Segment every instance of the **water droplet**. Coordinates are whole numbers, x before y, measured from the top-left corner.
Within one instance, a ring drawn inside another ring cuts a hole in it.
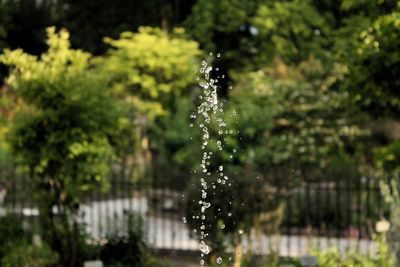
[[[209,56],[212,56],[214,54],[211,52],[210,51]]]
[[[223,171],[223,166],[221,164],[219,167],[219,171]]]
[[[182,221],[183,223],[187,223],[187,221],[186,217],[182,217]]]
[[[225,228],[225,224],[222,224],[221,227],[221,229],[224,229]]]
[[[220,53],[217,53],[217,54],[218,59],[221,55]]]
[[[238,232],[239,234],[243,234],[243,230],[241,229],[239,229]]]
[[[221,264],[222,262],[222,258],[220,257],[219,256],[216,260],[217,264]]]
[[[209,254],[210,250],[209,246],[204,243],[206,242],[202,241],[200,243],[200,251],[204,254]]]

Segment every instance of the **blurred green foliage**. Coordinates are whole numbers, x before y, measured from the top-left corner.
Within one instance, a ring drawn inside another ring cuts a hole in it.
[[[359,42],[356,48],[356,55],[353,55],[354,61],[349,66],[349,72],[352,78],[347,80],[348,91],[354,98],[358,106],[359,106],[376,117],[389,116],[398,118],[400,108],[399,91],[398,93],[400,71],[398,63],[400,56],[397,44],[399,42],[400,12],[398,7],[395,11],[378,17],[369,26],[359,33]]]
[[[7,81],[23,99],[26,104],[15,119],[13,127],[9,135],[14,150],[28,166],[32,168],[33,176],[45,179],[57,177],[63,181],[68,198],[75,198],[75,192],[81,190],[88,190],[94,181],[101,183],[107,169],[107,160],[111,155],[110,139],[117,121],[118,111],[108,94],[104,79],[89,71],[89,54],[78,50],[69,49],[68,34],[65,30],[55,34],[55,28],[49,28],[48,32],[49,36],[48,42],[49,50],[38,59],[19,50],[7,51],[0,58],[3,63],[11,66],[12,72]]]
[[[0,240],[0,263],[3,258],[14,245],[18,242],[23,242],[28,240],[30,236],[22,227],[22,222],[20,217],[16,215],[8,215],[0,218],[0,234],[2,238]]]
[[[20,1],[0,1],[0,47],[22,50],[1,50],[2,74],[10,73],[5,86],[0,87],[0,179],[7,180],[14,165],[29,166],[38,192],[38,202],[49,216],[53,203],[66,206],[66,216],[74,215],[84,193],[98,186],[106,190],[110,168],[129,179],[151,176],[157,186],[167,186],[186,193],[188,222],[194,229],[198,222],[192,213],[199,210],[198,174],[194,173],[201,159],[200,133],[189,116],[193,111],[199,95],[193,70],[198,64],[199,57],[212,52],[221,52],[223,57],[213,59],[213,64],[226,79],[219,90],[220,101],[226,104],[224,117],[230,131],[223,141],[224,151],[217,150],[215,130],[211,130],[210,151],[214,153],[213,171],[222,163],[228,172],[230,186],[216,187],[210,199],[214,208],[207,210],[208,228],[217,230],[210,232],[209,239],[216,249],[224,246],[224,237],[237,242],[239,229],[250,230],[267,212],[278,224],[283,220],[279,213],[284,199],[290,196],[294,188],[317,181],[339,183],[345,179],[358,180],[367,168],[376,168],[380,177],[398,178],[400,151],[396,127],[389,129],[391,135],[376,134],[375,128],[383,128],[382,121],[391,120],[395,126],[400,115],[399,78],[400,3],[396,0],[294,0],[272,1],[263,0],[131,1],[104,1],[93,3],[68,0],[48,1],[24,0]],[[65,26],[72,32],[71,39],[66,31],[48,30],[49,38],[44,42],[45,27],[50,25]],[[311,222],[302,218],[302,211],[293,211],[294,223],[300,226]],[[232,211],[235,224],[227,217],[215,222],[216,215],[227,216],[228,210]],[[49,229],[62,232],[69,227],[53,225]],[[49,245],[60,248],[64,245],[59,238]],[[342,216],[325,209],[325,216]],[[95,53],[95,58],[82,50],[70,49],[74,47]],[[260,204],[242,207],[244,202]],[[341,228],[350,226],[338,220]],[[220,232],[221,223],[227,224]],[[212,126],[218,118],[212,118]]]
[[[169,117],[177,108],[176,101],[189,93],[188,90],[195,82],[194,78],[193,67],[197,64],[200,51],[196,42],[187,39],[183,29],[177,27],[170,34],[157,28],[141,27],[137,33],[129,32],[122,32],[119,39],[105,38],[105,42],[111,47],[105,55],[96,59],[97,72],[109,78],[108,85],[125,110],[120,127],[120,133],[123,138],[119,138],[117,152],[121,159],[123,168],[129,170],[128,179],[142,177],[148,168],[150,149],[166,150],[165,147],[156,145],[158,140],[163,141],[166,136],[160,131],[158,136],[152,135],[150,148],[148,139],[149,131],[156,133],[158,129],[162,131],[163,125],[155,122],[162,117]],[[143,170],[138,175],[139,170]]]
[[[47,267],[56,266],[59,256],[46,244],[38,245],[34,245],[27,243],[16,243],[12,248],[2,260],[1,262],[3,267]]]
[[[7,81],[26,104],[15,117],[8,136],[13,150],[23,164],[29,167],[30,175],[36,191],[35,196],[40,210],[40,214],[44,238],[62,257],[63,264],[75,263],[77,250],[78,214],[80,199],[84,193],[95,187],[107,185],[107,175],[112,154],[112,140],[118,125],[118,109],[108,90],[106,79],[92,71],[90,64],[90,54],[70,48],[68,31],[63,30],[57,33],[54,28],[49,28],[47,43],[50,49],[39,58],[25,53],[21,50],[7,51],[0,57],[0,61],[10,67],[11,71]],[[59,209],[57,219],[53,215],[53,205]]]
[[[232,147],[242,147],[243,156],[252,167],[262,171],[281,166],[287,167],[293,162],[301,172],[300,176],[304,179],[308,176],[312,178],[313,170],[319,170],[323,172],[335,155],[349,151],[349,145],[366,132],[356,123],[356,117],[343,107],[346,100],[347,94],[343,92],[332,90],[336,83],[342,79],[341,66],[337,66],[329,71],[325,70],[321,62],[312,58],[301,63],[295,68],[288,67],[280,61],[276,61],[274,66],[259,71],[241,75],[237,87],[232,90],[230,108],[238,113],[238,119],[235,128],[239,131],[238,138]]]
[[[318,251],[314,253],[317,258],[317,266],[330,267],[353,267],[357,266],[370,267],[381,266],[392,267],[396,266],[392,258],[389,248],[388,244],[384,235],[376,235],[374,239],[377,245],[376,254],[375,256],[368,256],[353,252],[347,252],[345,255],[341,255],[337,248],[331,248],[326,251]]]
[[[194,84],[194,77],[193,68],[197,62],[196,57],[200,55],[197,43],[193,41],[185,39],[184,30],[177,28],[170,34],[156,28],[143,27],[138,29],[138,33],[128,32],[121,33],[120,38],[115,40],[110,38],[105,38],[105,42],[112,47],[105,56],[99,59],[99,66],[100,70],[111,77],[112,88],[116,94],[125,95],[125,99],[128,105],[134,107],[137,112],[145,115],[151,120],[167,111],[173,104],[174,99],[180,96],[190,85]]]
[[[145,239],[143,225],[143,219],[138,215],[130,213],[122,219],[115,218],[112,224],[113,228],[109,230],[106,237],[107,239],[107,243],[101,247],[100,254],[100,259],[104,262],[106,266],[125,266],[140,267],[145,266],[146,256],[147,251],[146,250]]]

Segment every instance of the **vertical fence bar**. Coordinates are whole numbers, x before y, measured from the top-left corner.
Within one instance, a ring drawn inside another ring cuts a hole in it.
[[[372,223],[371,222],[371,204],[370,183],[370,175],[369,175],[365,177],[367,178],[366,183],[367,181],[366,188],[367,188],[366,191],[367,195],[366,196],[366,202],[365,200],[366,206],[365,205],[366,213],[366,232],[365,237],[366,241],[368,238],[368,247],[366,247],[367,253],[366,253],[369,257],[369,239],[370,235],[369,235]]]
[[[347,191],[346,189],[347,198],[346,196],[347,204],[347,213],[346,228],[347,234],[346,232],[347,240],[347,250],[351,249],[350,248],[351,242],[350,238],[352,238],[351,234],[352,224],[352,218],[351,220],[352,213],[351,209],[352,205],[352,194],[351,181],[350,179],[352,178],[347,177],[346,180],[347,181],[346,186]]]
[[[102,208],[101,193],[101,189],[98,188],[96,191],[96,200],[97,204],[98,226],[98,240],[101,239],[102,233],[103,228],[102,227],[103,216],[104,216],[102,212]]]
[[[336,194],[335,198],[336,200],[335,219],[335,225],[336,231],[335,235],[337,239],[337,243],[336,241],[337,247],[341,248],[340,247],[340,223],[342,219],[341,216],[341,207],[340,202],[341,198],[340,189],[340,176],[338,176],[337,178],[336,176],[335,186],[335,190]]]
[[[310,181],[306,181],[306,193],[305,191],[306,197],[305,195],[306,203],[306,245],[306,249],[309,250],[312,243],[313,231],[313,229],[311,221],[311,216],[310,193]],[[306,253],[309,253],[307,250]]]
[[[361,204],[362,185],[362,178],[359,177],[357,180],[357,212],[356,212],[358,235],[357,247],[357,251],[360,251],[361,231],[362,231],[361,219],[363,212],[363,210]]]
[[[302,246],[301,241],[302,234],[301,229],[301,222],[298,221],[297,226],[297,248],[297,252],[299,256],[302,254],[301,249]],[[302,203],[301,199],[302,183],[300,183],[296,191],[297,191],[297,210],[301,210],[302,207],[301,203]],[[299,215],[298,218],[298,220],[300,220],[302,219]]]
[[[291,254],[291,247],[292,221],[292,199],[291,188],[290,188],[292,176],[293,175],[289,175],[289,186],[287,192],[288,195],[287,200],[287,232],[287,250],[289,257]]]
[[[96,234],[96,227],[94,211],[95,205],[95,197],[94,197],[96,188],[91,192],[88,193],[90,194],[84,194],[86,195],[84,203],[86,204],[89,210],[88,212],[91,213],[87,215],[91,223],[90,228],[92,235]]]
[[[332,212],[331,201],[331,193],[330,182],[329,180],[324,182],[326,191],[326,203],[328,214]],[[332,227],[331,222],[328,222],[329,218],[325,215],[324,217],[325,217],[327,233],[327,242],[328,248],[331,244],[331,235]]]
[[[17,189],[16,185],[17,181],[16,172],[16,167],[17,166],[13,165],[12,170],[11,188],[11,207],[14,213],[16,209],[16,197]]]
[[[316,200],[316,210],[315,217],[317,221],[316,226],[317,224],[317,248],[319,249],[321,248],[321,244],[320,240],[321,236],[321,230],[322,226],[321,217],[321,188],[322,176],[319,175],[317,179],[317,184],[315,196]]]

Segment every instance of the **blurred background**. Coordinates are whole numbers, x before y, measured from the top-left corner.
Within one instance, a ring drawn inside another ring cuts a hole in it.
[[[225,76],[219,83],[218,95],[224,106],[229,132],[225,137],[223,150],[217,149],[215,133],[211,135],[209,150],[215,154],[210,170],[222,164],[230,182],[207,199],[212,205],[207,211],[208,242],[212,251],[204,257],[207,266],[400,266],[400,197],[399,193],[400,153],[400,2],[396,0],[113,0],[84,1],[66,0],[0,0],[0,266],[21,267],[54,266],[98,266],[138,267],[199,266],[198,225],[200,190],[198,170],[202,156],[200,131],[193,116],[201,94],[195,71],[203,58],[215,67],[212,76]]]

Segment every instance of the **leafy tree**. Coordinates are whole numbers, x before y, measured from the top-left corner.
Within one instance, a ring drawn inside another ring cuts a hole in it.
[[[0,58],[1,62],[11,67],[11,72],[7,81],[16,91],[26,104],[25,108],[20,111],[14,120],[9,138],[15,153],[29,168],[31,180],[35,187],[35,196],[40,212],[40,220],[44,239],[60,254],[62,266],[75,266],[78,250],[79,227],[78,223],[80,198],[94,187],[106,187],[109,162],[113,153],[112,145],[119,117],[116,103],[110,95],[105,77],[96,74],[91,66],[90,54],[70,48],[69,35],[64,29],[57,33],[54,28],[48,28],[48,51],[39,58],[25,53],[21,50],[7,51]]]
[[[192,9],[192,12],[184,23],[189,33],[195,40],[199,42],[203,50],[209,52],[222,53],[222,57],[214,61],[213,65],[219,68],[221,73],[228,77],[229,70],[236,69],[255,69],[251,64],[254,58],[258,56],[259,50],[255,43],[255,37],[259,32],[254,26],[252,20],[256,13],[260,4],[268,1],[264,0],[252,0],[248,1],[244,0],[224,0],[218,1],[202,0],[196,2]],[[226,84],[221,84],[224,89]]]
[[[393,11],[393,12],[380,16],[359,34],[358,39],[357,54],[353,55],[354,60],[349,62],[349,77],[346,84],[347,89],[358,105],[369,113],[376,117],[388,116],[397,118],[400,110],[400,97],[398,89],[400,85],[400,70],[398,64],[399,53],[397,44],[400,39],[400,35],[397,29],[400,24],[400,11]]]
[[[192,112],[193,104],[188,97],[182,97],[175,102],[175,110],[170,112],[168,115],[160,117],[150,130],[149,137],[152,141],[152,146],[154,159],[152,167],[154,184],[158,186],[168,186],[172,187],[176,190],[184,191],[191,182],[190,175],[192,168],[197,162],[198,158],[201,157],[200,144],[196,137],[196,133],[193,128],[189,126],[190,122],[187,115]]]
[[[246,34],[245,32],[249,30],[250,18],[255,14],[260,3],[267,2],[263,0],[257,0],[245,1],[241,0],[227,1],[229,0],[215,1],[204,0],[202,1],[197,1],[192,10],[192,14],[187,19],[186,24],[190,33],[198,40],[205,50],[216,50],[227,51],[227,47],[223,47],[224,39],[228,40],[233,38],[238,39],[244,38]],[[227,45],[238,45],[240,41],[236,41],[234,44],[224,43]],[[229,50],[233,51],[232,46],[231,46]]]
[[[131,104],[138,102],[135,107],[141,112],[146,112],[152,117],[158,115],[165,110],[174,99],[174,97],[180,96],[194,81],[193,67],[197,61],[196,57],[200,55],[197,43],[193,41],[185,39],[184,33],[183,29],[176,29],[170,34],[157,28],[141,27],[138,33],[128,32],[121,33],[120,38],[115,40],[108,38],[104,39],[111,47],[105,58],[101,62],[100,68],[104,71],[111,74],[114,89],[118,92],[124,91],[131,94]]]
[[[351,109],[343,108],[347,94],[333,89],[335,85],[342,77],[342,70],[339,64],[330,73],[324,69],[320,61],[311,58],[310,60],[303,62],[296,68],[287,67],[284,63],[278,60],[275,68],[267,68],[261,71],[245,74],[231,95],[231,107],[235,109],[239,117],[238,130],[243,129],[239,134],[240,139],[248,156],[249,163],[264,169],[269,169],[274,166],[284,166],[290,163],[294,163],[304,170],[303,175],[312,175],[312,165],[317,169],[324,168],[329,164],[330,157],[340,151],[351,151],[349,146],[353,140],[363,134],[363,130],[355,124],[356,117],[352,116]]]
[[[257,62],[271,62],[274,57],[278,56],[282,58],[284,62],[295,63],[305,60],[311,55],[321,58],[327,51],[323,50],[330,43],[326,36],[330,34],[330,28],[326,18],[324,17],[310,0],[304,1],[295,1],[270,2],[259,6],[255,15],[252,19],[252,23],[259,33],[255,38],[258,49],[257,58]]]
[[[20,110],[23,105],[21,98],[17,96],[16,92],[12,90],[9,86],[5,85],[0,87],[0,190],[6,193],[10,187],[13,176],[15,176],[16,167],[14,165],[14,161],[12,151],[10,144],[6,138],[10,131],[11,123],[16,113]]]
[[[250,230],[253,226],[266,233],[276,233],[283,218],[284,200],[291,195],[292,189],[303,181],[311,183],[334,167],[336,158],[342,155],[354,157],[355,147],[351,144],[367,133],[357,125],[357,117],[352,116],[352,110],[343,108],[347,94],[333,89],[343,77],[341,66],[337,65],[335,69],[328,71],[319,60],[311,58],[296,67],[290,67],[277,59],[274,67],[266,67],[262,70],[243,74],[237,77],[238,81],[236,87],[230,92],[228,106],[224,114],[228,132],[222,136],[223,151],[219,150],[215,144],[221,138],[216,131],[217,127],[210,127],[209,151],[213,153],[213,161],[207,170],[217,170],[219,165],[223,165],[228,178],[226,186],[222,186],[217,182],[220,177],[206,176],[210,189],[206,199],[212,204],[206,211],[204,220],[197,219],[203,215],[198,204],[202,197],[199,191],[199,174],[193,174],[186,197],[187,201],[186,217],[191,228],[198,229],[200,221],[206,225],[208,235],[206,238],[217,252],[223,250],[225,242],[237,245],[240,239],[238,230]],[[197,132],[192,130],[194,137],[186,146],[179,146],[175,158],[184,158],[180,162],[192,163],[192,170],[196,170],[202,152],[193,147],[199,147],[199,137]],[[175,140],[179,140],[179,131],[173,129],[177,125],[172,123],[172,127],[166,133],[167,137],[172,132]],[[172,169],[181,163],[174,162]],[[221,231],[221,222],[225,227]],[[213,118],[211,125],[217,120]],[[343,174],[350,171],[342,170]]]
[[[182,29],[175,29],[171,34],[156,28],[142,27],[138,33],[128,32],[121,33],[120,39],[105,38],[105,40],[111,47],[106,56],[98,59],[98,66],[99,72],[110,77],[110,85],[114,93],[121,101],[122,105],[126,107],[128,111],[124,119],[125,123],[123,127],[124,137],[120,142],[119,153],[126,168],[132,170],[135,165],[137,170],[147,171],[151,159],[148,135],[156,119],[162,116],[167,116],[176,110],[176,100],[181,96],[187,93],[194,80],[193,66],[195,66],[200,51],[196,42],[187,40]],[[152,134],[154,146],[151,142],[153,150],[162,150],[162,146],[157,146],[158,140],[165,140],[165,136],[160,130],[157,134]],[[128,171],[128,178],[132,177],[132,171]]]

